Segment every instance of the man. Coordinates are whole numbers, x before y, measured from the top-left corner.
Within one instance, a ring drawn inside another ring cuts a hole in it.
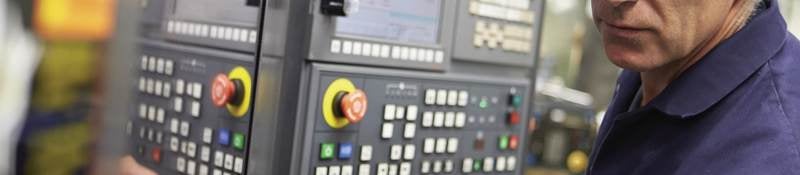
[[[619,78],[616,93],[601,127],[587,174],[800,174],[800,129],[800,42],[787,30],[776,0],[592,0],[594,20],[602,36],[605,50],[611,62],[625,69]]]

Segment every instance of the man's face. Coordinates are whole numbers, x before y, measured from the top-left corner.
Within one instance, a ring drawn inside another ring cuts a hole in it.
[[[636,71],[645,72],[676,62],[687,57],[705,42],[715,35],[723,23],[735,0],[592,0],[592,5],[595,24],[601,33],[606,53],[611,61],[618,66]]]

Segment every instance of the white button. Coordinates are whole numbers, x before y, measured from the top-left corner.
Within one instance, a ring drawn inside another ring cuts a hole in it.
[[[170,94],[171,90],[171,84],[167,82],[164,82],[162,94],[163,97],[168,98],[170,97],[171,93]]]
[[[418,54],[418,49],[416,48],[411,48],[408,53],[409,55],[408,59],[413,61],[417,60]]]
[[[205,143],[210,144],[212,142],[213,134],[213,129],[206,127],[203,131],[202,141]]]
[[[439,138],[436,140],[436,144],[435,151],[437,153],[445,153],[446,149],[447,149],[446,144],[447,146],[447,139],[445,138]]]
[[[345,54],[351,54],[352,52],[352,42],[350,41],[344,41],[343,43],[343,47],[342,52]]]
[[[217,169],[213,169],[212,167],[213,171],[213,175],[222,175],[222,174],[221,170]]]
[[[327,169],[329,170],[328,175],[340,175],[341,169],[339,166],[331,166]]]
[[[390,55],[390,47],[387,45],[383,45],[382,44],[381,49],[380,57],[384,58],[388,58]]]
[[[402,149],[403,149],[401,145],[392,145],[390,149],[390,160],[400,160],[400,159],[402,156]]]
[[[423,153],[429,154],[434,152],[435,144],[435,140],[432,138],[427,138],[424,140],[423,147]]]
[[[421,173],[429,173],[430,171],[430,162],[426,160],[427,161],[423,161],[420,168]]]
[[[150,78],[147,78],[147,82],[146,85],[147,83],[146,91],[148,94],[152,94],[154,90],[154,80]]]
[[[186,121],[182,121],[181,123],[180,130],[180,134],[185,137],[188,137],[190,129],[190,124]]]
[[[460,141],[456,138],[450,138],[448,139],[447,148],[447,152],[450,153],[456,153],[458,148],[458,141]]]
[[[225,27],[224,30],[224,39],[227,40],[232,40],[233,38],[233,31],[234,29],[229,27]]]
[[[408,105],[406,111],[406,120],[411,121],[412,121],[416,120],[418,113],[418,107],[415,105]]]
[[[144,77],[140,77],[139,80],[139,91],[142,92],[146,92],[146,83],[147,83],[145,78]]]
[[[140,64],[141,68],[140,69],[144,71],[145,70],[147,69],[148,61],[148,59],[146,55],[144,55],[141,57]],[[170,21],[169,24],[172,24],[172,21]]]
[[[399,175],[410,175],[411,173],[411,168],[412,170],[411,163],[409,162],[404,162],[400,164],[400,171]]]
[[[472,168],[473,160],[470,158],[465,158],[463,161],[462,167],[462,171],[465,173],[469,173],[472,172]]]
[[[171,137],[170,142],[170,147],[171,151],[176,152],[177,152],[179,147],[180,143],[179,139],[176,137]]]
[[[192,101],[191,110],[191,114],[192,116],[198,118],[196,117],[200,117],[200,103],[198,101],[194,100]]]
[[[442,89],[438,89],[440,90],[437,90],[436,104],[439,105],[446,105],[447,99],[447,90]]]
[[[436,101],[436,90],[434,89],[427,89],[425,92],[425,97],[424,101],[426,105],[433,105]]]
[[[357,174],[362,175],[370,175],[370,165],[368,164],[360,164],[359,167],[359,173]]]
[[[242,29],[240,32],[240,42],[248,42],[248,34],[249,34],[248,30],[246,30]]]
[[[204,164],[200,164],[199,168],[198,169],[198,174],[201,175],[208,175],[208,166]]]
[[[444,126],[450,128],[448,127],[453,127],[455,123],[455,113],[453,112],[447,112],[445,115]]]
[[[218,166],[216,167],[221,167],[223,166],[224,158],[224,154],[220,151],[216,151],[214,155],[214,165]]]
[[[400,50],[400,58],[401,60],[405,60],[409,59],[409,48],[405,47],[401,47]]]
[[[442,63],[444,59],[444,56],[442,51],[436,51],[434,61],[437,63]]]
[[[172,118],[170,124],[170,129],[171,133],[178,133],[179,129],[180,121],[176,118]]]
[[[388,175],[388,168],[389,168],[388,164],[384,163],[380,163],[379,165],[378,163],[377,174],[380,175]]]
[[[362,55],[365,56],[370,56],[370,55],[372,52],[372,44],[368,43],[365,43],[361,46],[363,46],[362,51]]]
[[[447,105],[453,106],[457,105],[458,99],[458,91],[454,90],[450,90],[449,92],[448,90],[447,101]]]
[[[406,123],[405,126],[404,131],[404,135],[403,137],[407,139],[411,139],[414,138],[416,126],[414,123]]]
[[[151,121],[154,121],[156,116],[156,110],[155,106],[148,106],[148,110],[147,119]]]
[[[232,170],[233,168],[234,159],[233,155],[229,154],[225,154],[224,164],[224,168],[228,170]]]
[[[453,171],[453,164],[452,160],[446,160],[444,164],[444,172],[449,173]]]
[[[458,106],[467,106],[468,102],[469,93],[467,91],[463,90],[459,92],[458,97]]]
[[[401,106],[397,106],[395,110],[396,112],[395,117],[394,115],[395,119],[403,119],[403,118],[405,115],[405,107]]]
[[[371,52],[371,56],[374,57],[379,57],[381,54],[381,46],[377,44],[373,44],[372,47]]]
[[[341,175],[353,175],[353,166],[351,165],[343,165],[341,171]]]
[[[175,90],[176,94],[181,95],[182,95],[184,91],[185,81],[182,79],[178,79],[175,84],[176,85]]]
[[[146,105],[142,103],[142,104],[139,105],[139,117],[143,119],[146,119],[147,111],[147,105]]]
[[[393,46],[391,50],[391,58],[395,59],[399,59],[401,54],[400,53],[400,47],[396,46]]]
[[[510,157],[507,157],[506,163],[507,163],[506,169],[509,171],[514,171],[516,166],[516,158],[512,156],[508,156]]]
[[[215,39],[219,37],[218,33],[219,29],[217,26],[212,25],[210,29],[210,37]]]
[[[251,29],[249,36],[249,42],[251,43],[255,43],[257,40],[257,32],[252,30]]]
[[[176,169],[177,171],[182,173],[186,171],[186,162],[185,158],[181,157],[178,157],[176,161]]]
[[[327,167],[323,166],[318,166],[317,168],[316,166],[315,174],[318,175],[328,175],[327,171]]]
[[[441,172],[442,168],[442,162],[440,160],[436,160],[433,164],[433,168],[432,168],[434,173],[438,173]]]
[[[370,145],[364,145],[360,147],[362,148],[361,149],[360,160],[363,161],[367,161],[371,160],[372,156],[372,146]]]
[[[154,133],[152,129],[150,128],[148,128],[147,131],[147,137],[148,141],[152,141],[150,142],[154,141]]]
[[[163,95],[161,94],[163,93],[161,93],[163,89],[162,90],[163,86],[162,81],[158,80],[156,80],[155,83],[154,91],[154,95],[159,96]]]
[[[193,94],[194,98],[201,99],[202,95],[202,89],[203,87],[201,83],[194,83],[194,92]]]
[[[506,165],[506,158],[504,157],[498,157],[497,160],[496,166],[496,170],[501,172],[504,171],[505,171]]]
[[[339,40],[332,40],[331,45],[331,52],[334,53],[339,53],[341,50],[341,41]]]
[[[241,174],[243,172],[244,166],[243,158],[239,157],[236,157],[234,163],[234,172]]]
[[[164,72],[164,64],[165,64],[163,59],[159,58],[158,57],[157,62],[156,72],[160,74]]]
[[[404,146],[403,155],[403,159],[406,160],[413,160],[415,155],[415,145],[411,144],[408,144]]]
[[[186,153],[188,157],[194,158],[196,154],[196,144],[193,142],[188,142],[187,145]]]
[[[152,57],[149,57],[149,59],[148,63],[149,63],[148,67],[148,71],[152,72],[156,71],[156,65],[157,61],[156,58]]]
[[[390,164],[389,167],[389,171],[388,175],[397,175],[398,171],[398,165],[396,164]]]
[[[182,98],[178,97],[175,97],[173,101],[173,108],[175,112],[179,112],[179,114],[182,110],[183,102],[182,103]]]
[[[363,47],[361,42],[354,42],[353,47],[353,54],[356,55],[361,55],[362,50],[362,46]]]
[[[493,171],[494,165],[494,159],[491,157],[486,157],[488,158],[484,158],[483,164],[484,162],[483,168],[484,172],[489,172]]]
[[[201,149],[201,153],[200,155],[201,161],[205,162],[209,162],[210,158],[210,147],[206,146],[202,146]]]
[[[156,120],[158,123],[162,124],[164,123],[165,111],[163,108],[159,108],[157,111]]]
[[[186,170],[188,175],[194,175],[196,171],[195,172],[196,165],[195,161],[189,160],[187,160],[187,170]]]
[[[457,112],[455,118],[455,126],[459,128],[460,128],[464,127],[466,118],[466,114],[463,112]]]
[[[194,87],[192,82],[186,82],[186,89],[185,91],[187,96],[192,96],[194,93]]]
[[[430,51],[426,49],[420,49],[417,54],[417,60],[415,61],[424,61],[424,59],[425,61],[426,51]]]
[[[395,118],[396,110],[396,106],[393,104],[386,104],[384,107],[384,115],[383,113],[384,120],[393,120]]]
[[[428,127],[432,126],[433,122],[433,113],[429,111],[425,111],[427,112],[423,112],[422,122],[422,126],[424,127]]]
[[[393,133],[393,125],[394,124],[386,122],[388,123],[383,123],[382,129],[381,136],[383,139],[388,139],[392,137]]]
[[[444,112],[435,112],[434,117],[433,126],[436,127],[442,127],[444,124],[444,120],[445,116]]]
[[[225,39],[225,35],[226,27],[219,26],[217,32],[217,39],[225,40],[223,39]]]

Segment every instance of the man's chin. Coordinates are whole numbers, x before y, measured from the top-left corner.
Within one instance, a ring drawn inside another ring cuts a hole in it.
[[[653,64],[650,59],[641,54],[630,52],[624,52],[609,50],[607,50],[607,55],[609,60],[618,67],[639,72],[644,72],[655,69],[657,66]]]

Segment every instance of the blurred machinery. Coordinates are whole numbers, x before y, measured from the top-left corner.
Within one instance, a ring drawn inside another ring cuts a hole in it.
[[[526,124],[531,112],[535,58],[538,51],[539,27],[543,2],[538,0],[286,0],[182,1],[178,0],[150,1],[144,0],[140,51],[135,60],[135,76],[126,78],[135,83],[129,93],[135,94],[126,111],[130,120],[123,127],[130,140],[130,153],[142,164],[162,174],[248,174],[385,175],[434,174],[522,174],[524,143],[527,143]]]

